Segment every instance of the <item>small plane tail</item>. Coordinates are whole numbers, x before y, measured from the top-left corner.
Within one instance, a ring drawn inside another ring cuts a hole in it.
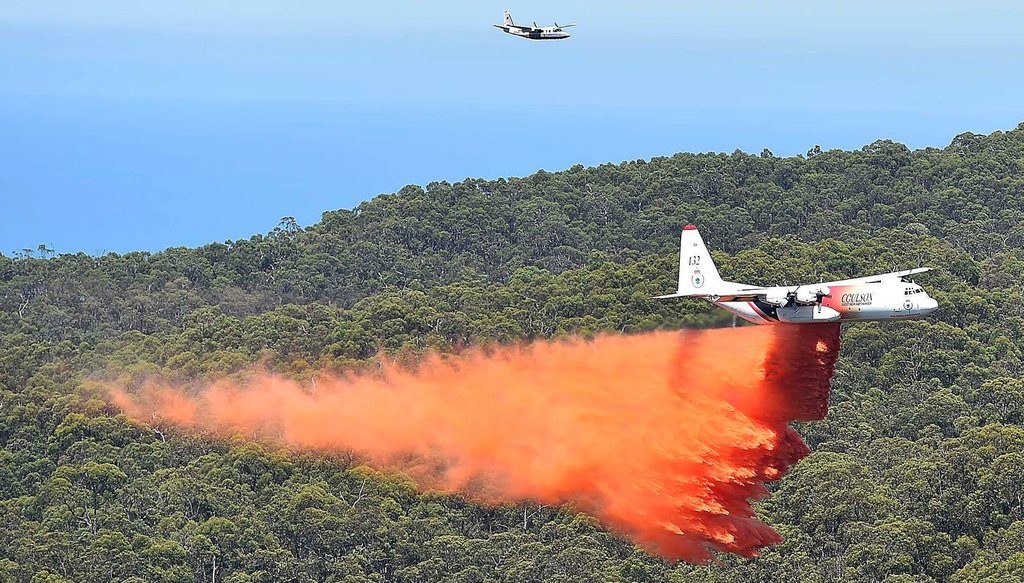
[[[659,297],[668,298],[692,296],[696,297],[714,295],[723,289],[726,285],[721,278],[700,233],[693,224],[684,226],[681,233],[679,275],[677,293]]]
[[[514,25],[514,23],[509,11],[505,10],[503,15],[504,17],[504,23],[506,26],[510,26]]]

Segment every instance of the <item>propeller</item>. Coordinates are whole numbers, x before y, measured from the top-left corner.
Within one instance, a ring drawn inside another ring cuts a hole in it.
[[[822,300],[826,297],[830,297],[831,291],[829,287],[824,285],[820,285],[814,286],[799,286],[787,295],[794,302],[805,305],[821,305]]]

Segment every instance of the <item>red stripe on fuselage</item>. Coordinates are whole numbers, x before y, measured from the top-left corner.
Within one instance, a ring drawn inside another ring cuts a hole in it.
[[[745,303],[747,303],[757,315],[763,319],[768,322],[772,322],[777,321],[771,317],[756,306],[754,302],[749,301]]]

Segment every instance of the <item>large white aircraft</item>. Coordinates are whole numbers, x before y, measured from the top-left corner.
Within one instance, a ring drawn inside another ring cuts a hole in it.
[[[532,40],[559,40],[569,38],[571,35],[563,30],[565,29],[576,25],[575,24],[559,25],[556,23],[552,26],[540,27],[534,22],[532,27],[515,24],[508,10],[504,11],[504,24],[500,25],[496,24],[494,26],[509,34]]]
[[[904,319],[919,318],[934,312],[939,304],[908,277],[929,271],[927,267],[852,279],[794,286],[759,287],[725,281],[721,277],[697,228],[690,224],[682,229],[678,288],[676,293],[657,297],[661,299],[688,297],[703,298],[753,324],[797,323],[814,323]]]

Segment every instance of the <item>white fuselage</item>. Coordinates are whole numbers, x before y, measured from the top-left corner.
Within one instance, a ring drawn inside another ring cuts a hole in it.
[[[568,38],[572,35],[559,28],[553,27],[548,27],[536,29],[524,29],[512,26],[499,26],[497,27],[509,34],[533,40],[559,40]]]
[[[797,323],[907,319],[922,317],[936,311],[938,303],[917,284],[907,282],[887,280],[874,283],[853,283],[835,282],[820,284],[828,287],[829,293],[816,304],[803,304],[788,302],[783,306],[761,300],[751,301],[712,301],[718,306],[754,324]],[[797,293],[798,287],[781,287],[779,297]]]

